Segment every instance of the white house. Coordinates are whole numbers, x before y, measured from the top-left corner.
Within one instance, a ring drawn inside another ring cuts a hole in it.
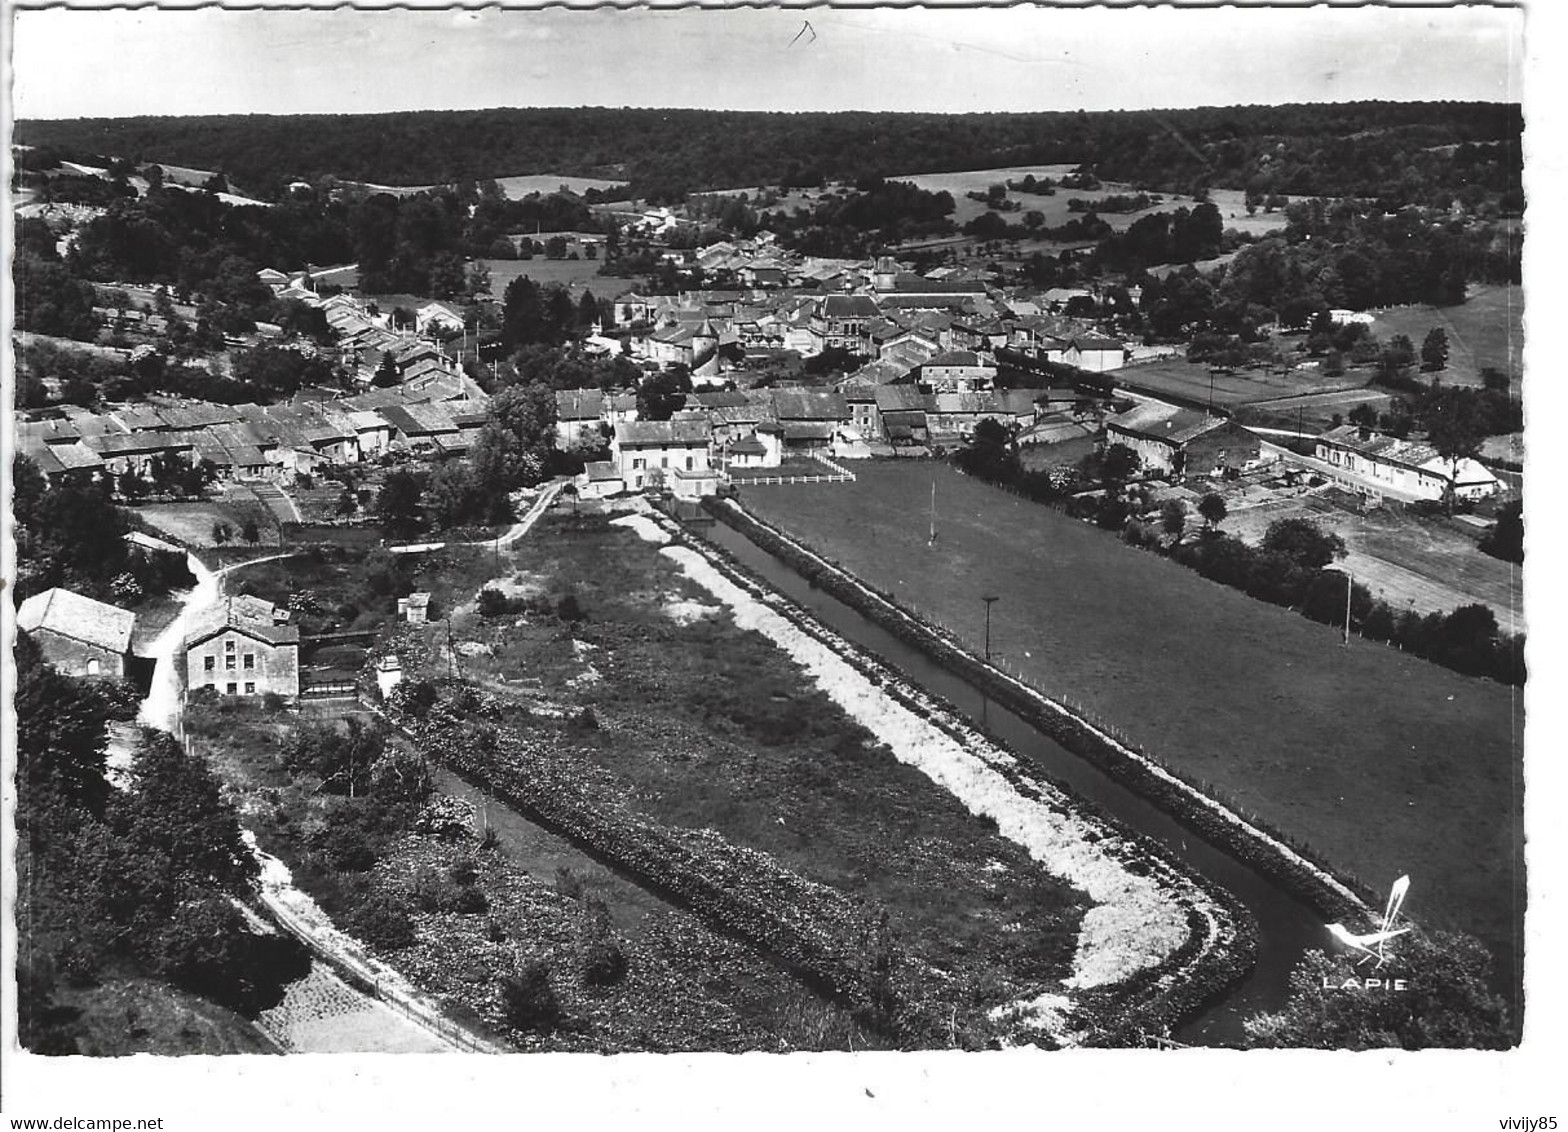
[[[415,313],[416,332],[422,335],[440,331],[448,331],[461,332],[465,326],[461,315],[445,304],[432,302],[417,309]]]
[[[1346,424],[1319,436],[1315,451],[1316,458],[1329,466],[1330,473],[1338,482],[1354,491],[1411,500],[1437,501],[1443,499],[1452,481],[1454,497],[1461,499],[1483,499],[1503,490],[1499,479],[1477,461],[1465,457],[1455,461],[1440,456],[1431,445],[1378,434]]]
[[[612,462],[628,490],[636,491],[651,486],[664,486],[674,472],[709,472],[712,468],[710,453],[711,429],[704,421],[635,421],[615,424],[611,444]]]

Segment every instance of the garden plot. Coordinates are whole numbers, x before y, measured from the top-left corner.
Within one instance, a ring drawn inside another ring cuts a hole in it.
[[[1071,976],[1087,900],[999,830],[993,818],[975,814],[916,768],[906,765],[767,638],[735,623],[733,612],[642,537],[665,538],[647,519],[555,514],[518,547],[519,566],[554,579],[548,598],[574,591],[584,616],[578,623],[540,614],[501,618],[453,617],[454,635],[486,642],[491,654],[464,661],[462,675],[498,697],[498,727],[515,730],[530,751],[547,751],[558,772],[678,838],[682,830],[709,830],[725,844],[761,853],[801,877],[887,914],[922,1001],[939,1003],[943,1025],[956,1008],[961,1031],[990,1028],[984,1013],[1003,1002],[1031,997]],[[1090,937],[1108,941],[1118,930],[1102,911],[1090,927]],[[531,695],[561,706],[562,715],[548,717],[530,707]],[[1089,948],[1080,974],[1110,970]],[[437,643],[444,629],[409,627]],[[397,646],[406,664],[419,648]],[[673,618],[670,607],[703,615]],[[594,723],[586,729],[579,720],[590,708]],[[416,671],[442,672],[439,663]]]

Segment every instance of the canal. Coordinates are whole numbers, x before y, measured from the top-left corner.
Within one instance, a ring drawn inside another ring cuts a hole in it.
[[[1087,799],[1137,832],[1159,841],[1197,873],[1231,892],[1252,914],[1258,930],[1256,966],[1241,983],[1174,1033],[1175,1040],[1196,1045],[1235,1045],[1242,1040],[1242,1020],[1255,1012],[1280,1008],[1287,997],[1289,972],[1307,949],[1325,946],[1329,940],[1320,916],[1255,871],[1186,828],[1169,815],[1066,750],[1018,716],[984,697],[980,691],[832,596],[810,585],[804,577],[723,523],[701,527],[699,534],[731,555],[781,593],[808,610],[832,630],[894,666],[915,685],[948,701],[955,709],[1079,797]]]

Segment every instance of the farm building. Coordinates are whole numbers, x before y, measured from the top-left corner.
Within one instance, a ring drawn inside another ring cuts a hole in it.
[[[1350,489],[1365,494],[1389,495],[1407,500],[1442,500],[1452,480],[1456,499],[1482,499],[1501,492],[1502,484],[1489,470],[1473,459],[1447,460],[1429,445],[1378,434],[1347,424],[1319,436],[1314,454],[1330,467],[1329,474]]]
[[[1106,419],[1106,444],[1122,444],[1139,454],[1144,469],[1174,476],[1221,474],[1231,470],[1239,471],[1260,461],[1261,443],[1258,437],[1229,419],[1150,400],[1125,413]]]
[[[17,613],[17,628],[28,634],[39,647],[44,659],[64,675],[76,677],[124,678],[135,621],[135,613],[59,588],[54,588],[32,596],[23,602]]]
[[[263,599],[235,594],[199,613],[185,643],[187,688],[214,687],[220,694],[253,696],[274,693],[291,698],[299,696],[299,627],[287,623],[287,613]]]

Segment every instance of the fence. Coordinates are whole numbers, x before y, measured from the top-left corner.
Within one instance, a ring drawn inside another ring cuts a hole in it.
[[[776,475],[742,476],[736,477],[727,469],[721,474],[725,483],[738,486],[780,484],[855,482],[857,478],[855,474],[829,458],[820,455],[809,458],[829,469],[829,473],[788,473]],[[751,469],[740,469],[744,472]]]

